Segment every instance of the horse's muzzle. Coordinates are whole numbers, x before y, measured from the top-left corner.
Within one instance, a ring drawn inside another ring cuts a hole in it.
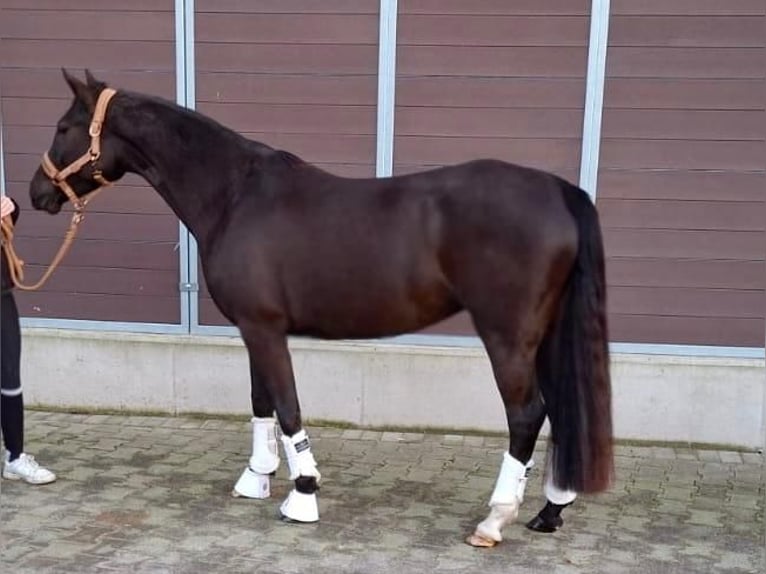
[[[61,211],[65,198],[43,172],[41,168],[38,168],[35,173],[30,183],[29,191],[31,203],[34,209],[46,211],[51,214],[56,214]]]

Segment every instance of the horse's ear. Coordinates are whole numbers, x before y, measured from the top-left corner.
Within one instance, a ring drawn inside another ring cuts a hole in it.
[[[103,82],[96,79],[87,67],[85,70],[85,75],[88,87],[99,92],[105,88],[106,88],[106,83]]]
[[[85,103],[86,107],[91,111],[95,108],[96,98],[95,90],[92,89],[78,78],[69,73],[65,68],[61,68],[64,78],[72,91],[75,97]]]

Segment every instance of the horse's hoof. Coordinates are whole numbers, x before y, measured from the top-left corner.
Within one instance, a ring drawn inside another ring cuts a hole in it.
[[[316,494],[301,493],[296,490],[292,490],[287,498],[280,507],[280,513],[283,520],[300,523],[313,523],[319,521],[319,514]]]
[[[466,543],[474,547],[490,548],[495,546],[498,542],[475,533],[466,538]]]
[[[556,517],[551,520],[547,520],[538,515],[526,524],[527,528],[533,531],[541,533],[552,533],[559,529],[563,524],[563,519],[560,517]]]

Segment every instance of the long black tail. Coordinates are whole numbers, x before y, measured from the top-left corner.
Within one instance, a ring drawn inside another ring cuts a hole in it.
[[[557,316],[543,340],[537,359],[538,379],[551,423],[553,475],[554,483],[561,488],[585,493],[602,491],[608,487],[613,476],[612,427],[604,253],[600,224],[595,207],[584,191],[567,183],[562,190],[566,206],[576,221],[579,239],[577,257],[566,287]]]

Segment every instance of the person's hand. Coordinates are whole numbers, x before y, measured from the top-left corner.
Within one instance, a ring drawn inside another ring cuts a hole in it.
[[[3,195],[1,199],[0,208],[0,218],[4,218],[9,215],[12,214],[15,209],[15,205],[12,200],[8,197]]]

